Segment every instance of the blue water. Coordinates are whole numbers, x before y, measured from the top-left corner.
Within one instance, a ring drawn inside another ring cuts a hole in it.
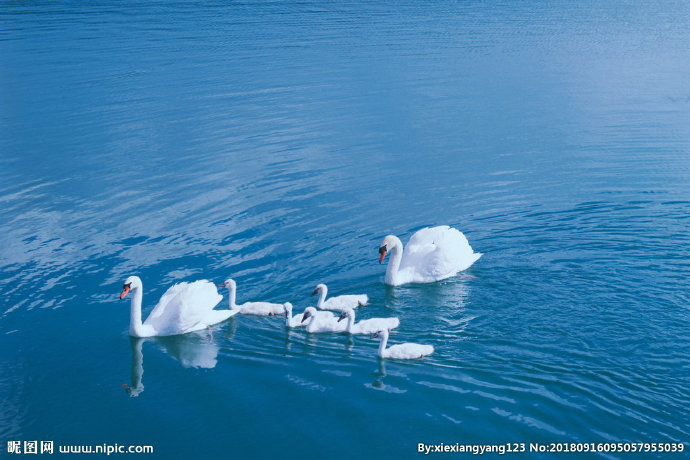
[[[690,442],[690,295],[690,113],[688,4],[684,2],[264,2],[3,2],[0,6],[0,398],[0,447],[12,440],[53,440],[57,444],[153,444],[156,458],[229,457],[235,458],[416,456],[417,443],[598,442]],[[124,278],[135,274],[143,278],[145,315],[170,285],[183,280],[236,278],[239,300],[291,301],[300,312],[317,283],[326,282],[332,294],[367,293],[372,301],[357,317],[398,316],[402,324],[390,341],[433,344],[436,353],[420,361],[377,360],[375,339],[286,330],[281,319],[239,316],[198,334],[140,341],[128,338],[129,303],[117,300]],[[404,242],[420,227],[444,224],[459,228],[483,257],[462,275],[436,284],[385,287],[376,249],[385,234],[397,234]]]

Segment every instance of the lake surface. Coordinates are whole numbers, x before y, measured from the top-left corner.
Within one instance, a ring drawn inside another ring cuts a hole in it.
[[[690,187],[690,32],[686,2],[316,2],[122,2],[107,3],[3,2],[0,6],[0,417],[0,448],[12,440],[53,440],[57,444],[153,444],[157,457],[311,458],[416,457],[417,443],[690,442]],[[203,332],[162,339],[133,340],[128,337],[129,301],[117,300],[126,276],[139,275],[144,284],[144,316],[172,283],[206,278],[218,283],[232,276],[238,283],[238,300],[292,301],[297,313],[315,301],[308,296],[319,282],[327,282],[331,295],[367,293],[372,303],[358,311],[358,319],[396,315],[402,322],[390,341],[432,344],[436,353],[422,360],[379,362],[376,339],[286,330],[282,319],[238,316]],[[405,242],[420,227],[445,224],[459,228],[483,257],[462,275],[434,284],[385,287],[377,249],[385,234],[396,234]]]

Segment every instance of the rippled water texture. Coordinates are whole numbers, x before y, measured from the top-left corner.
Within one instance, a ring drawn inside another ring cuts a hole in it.
[[[689,441],[690,340],[689,333],[690,111],[688,5],[683,2],[299,2],[127,2],[83,4],[4,2],[0,5],[0,230],[0,447],[10,440],[53,440],[59,444],[152,444],[161,458],[200,456],[347,458],[355,455],[416,456],[417,443]],[[117,300],[124,278],[135,273],[143,279],[145,315],[172,282],[207,278],[219,283],[231,275],[238,282],[238,300],[292,301],[297,313],[314,301],[308,295],[320,281],[328,284],[332,294],[367,293],[372,301],[357,317],[399,316],[401,325],[390,341],[433,344],[437,352],[424,360],[380,362],[375,355],[377,342],[366,337],[286,331],[281,319],[239,316],[200,333],[162,339],[133,340],[128,337],[129,303]],[[462,275],[436,284],[385,287],[376,249],[384,236],[393,232],[405,242],[420,227],[443,224],[457,226],[484,257]]]

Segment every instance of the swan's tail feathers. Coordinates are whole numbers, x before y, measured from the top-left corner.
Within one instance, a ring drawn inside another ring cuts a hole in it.
[[[471,253],[462,260],[454,274],[468,269],[470,267],[484,254],[481,253]]]
[[[212,325],[224,321],[237,314],[240,310],[212,310],[207,316],[205,321],[207,325]]]

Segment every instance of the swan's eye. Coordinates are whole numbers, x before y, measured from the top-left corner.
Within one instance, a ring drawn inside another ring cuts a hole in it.
[[[129,283],[127,283],[123,285],[123,289],[130,289],[131,287],[131,282]]]
[[[384,245],[380,247],[378,251],[379,251],[379,254],[383,254],[387,252],[387,248],[386,245]]]

